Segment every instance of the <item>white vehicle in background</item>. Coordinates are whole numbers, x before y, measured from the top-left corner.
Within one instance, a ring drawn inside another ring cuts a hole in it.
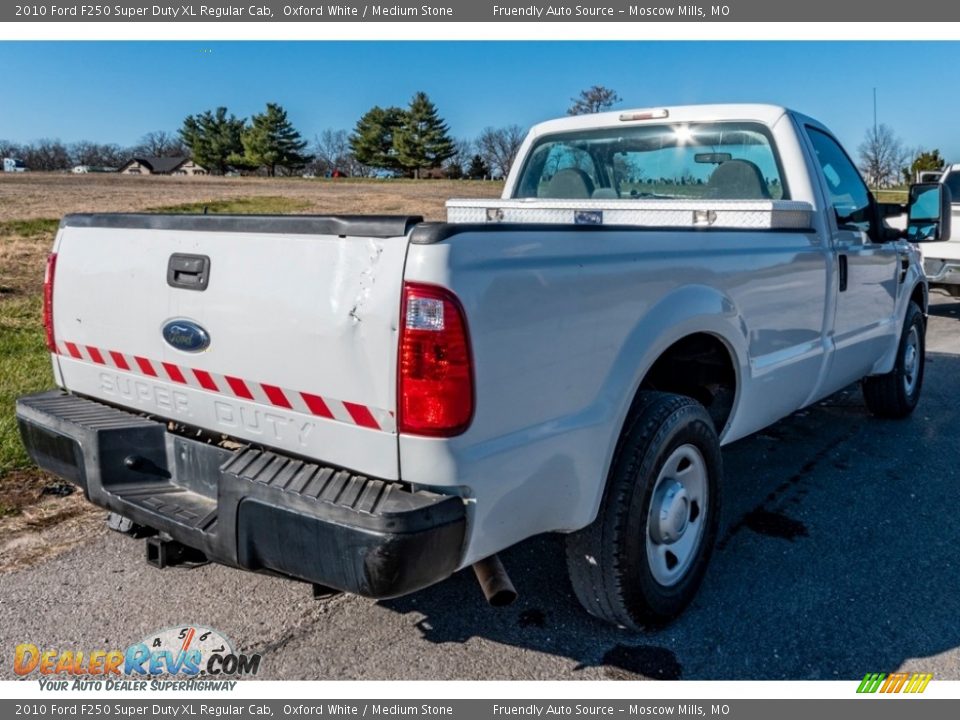
[[[15,158],[3,158],[3,172],[26,172],[26,167],[23,161]]]
[[[956,229],[946,242],[924,245],[922,248],[923,264],[930,288],[944,291],[955,297],[960,297],[960,229]],[[950,192],[953,223],[960,223],[960,163],[947,166],[938,179]]]
[[[796,112],[768,105],[718,105],[646,109],[566,118],[537,125],[528,133],[499,199],[448,201],[448,222],[371,216],[68,215],[63,221],[46,268],[44,323],[58,389],[19,399],[16,410],[25,445],[38,465],[81,486],[90,500],[114,512],[114,528],[148,533],[148,559],[160,568],[190,549],[215,561],[379,598],[407,594],[473,565],[491,603],[510,598],[513,590],[495,554],[541,532],[563,532],[574,592],[590,614],[632,629],[677,615],[693,597],[706,568],[720,520],[721,448],[860,380],[867,406],[878,417],[902,418],[914,411],[922,390],[927,286],[913,241],[935,241],[950,228],[940,184],[912,187],[908,231],[892,230],[884,221],[904,208],[876,202],[843,148],[821,123]]]

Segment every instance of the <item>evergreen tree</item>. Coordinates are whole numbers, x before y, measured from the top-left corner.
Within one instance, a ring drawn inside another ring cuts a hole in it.
[[[394,135],[394,146],[398,160],[403,167],[413,171],[414,178],[419,178],[421,169],[438,167],[455,153],[454,141],[450,138],[446,123],[440,118],[436,108],[425,93],[419,92],[413,96],[404,118],[404,122]]]
[[[308,144],[289,121],[285,110],[278,104],[268,103],[265,112],[251,117],[251,125],[243,131],[241,139],[244,151],[244,158],[252,165],[266,168],[269,176],[274,176],[278,167],[290,169],[302,168],[311,158],[303,153]]]
[[[238,119],[233,115],[227,116],[227,109],[219,106],[215,112],[205,111],[204,113],[186,117],[179,132],[184,143],[189,147],[194,161],[212,172],[223,175],[228,169],[230,157],[243,153],[242,136],[246,124],[244,119]]]
[[[489,168],[483,159],[481,155],[477,154],[473,156],[466,174],[469,179],[484,179],[489,176],[490,172]]]
[[[376,168],[394,171],[401,169],[394,146],[394,136],[404,121],[404,110],[394,107],[382,108],[376,105],[359,119],[349,140],[351,151],[359,163]]]

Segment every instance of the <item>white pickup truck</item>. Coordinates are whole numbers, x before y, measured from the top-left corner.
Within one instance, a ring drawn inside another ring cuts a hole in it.
[[[17,412],[24,442],[38,465],[80,485],[92,502],[111,510],[119,528],[149,532],[147,558],[160,567],[189,547],[214,561],[378,598],[410,593],[473,565],[493,600],[509,599],[509,582],[495,554],[539,532],[565,532],[572,587],[589,613],[631,629],[675,616],[691,600],[704,574],[720,519],[721,447],[860,380],[868,408],[878,416],[903,418],[917,405],[923,378],[927,287],[913,240],[935,240],[950,227],[939,184],[913,187],[908,231],[891,230],[884,221],[905,208],[878,204],[838,142],[820,123],[790,110],[760,104],[658,108],[566,118],[537,125],[529,132],[499,200],[450,200],[447,222],[423,222],[417,217],[238,216],[117,214],[70,215],[63,220],[47,267],[44,319],[58,389],[18,400]]]
[[[947,236],[943,239],[950,241],[923,247],[923,264],[930,288],[942,290],[955,297],[960,297],[960,237]],[[951,199],[952,215],[954,220],[960,219],[960,164],[954,164],[947,167],[939,176],[939,182],[948,190]]]

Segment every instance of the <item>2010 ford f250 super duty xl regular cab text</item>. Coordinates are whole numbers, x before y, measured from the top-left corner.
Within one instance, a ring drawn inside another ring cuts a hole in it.
[[[577,597],[592,614],[628,628],[671,617],[688,604],[704,574],[720,518],[721,448],[860,379],[868,408],[878,416],[905,417],[916,405],[923,381],[926,285],[913,240],[935,240],[949,229],[949,200],[937,183],[912,188],[908,231],[891,230],[883,220],[905,208],[877,203],[830,131],[808,117],[771,105],[663,107],[561,119],[532,128],[498,200],[451,200],[444,224],[407,217],[72,215],[64,218],[47,268],[44,317],[58,390],[22,398],[16,407],[24,442],[37,464],[81,486],[89,499],[151,533],[147,555],[162,565],[165,553],[187,546],[229,566],[281,574],[374,598],[409,594],[472,564],[493,589],[503,580],[494,555],[539,532],[566,532],[568,568]]]

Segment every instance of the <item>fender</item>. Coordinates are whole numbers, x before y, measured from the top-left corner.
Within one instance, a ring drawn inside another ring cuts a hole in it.
[[[910,263],[906,276],[901,284],[903,289],[898,298],[895,312],[897,328],[902,328],[904,323],[908,306],[919,285],[922,289],[923,297],[922,311],[927,315],[929,290],[926,278],[921,268],[918,251],[913,247],[908,245],[904,251],[910,258]],[[895,340],[887,351],[878,360],[873,367],[870,375],[881,375],[891,372],[894,367],[899,346],[901,331],[897,331]]]
[[[747,329],[732,300],[722,292],[705,285],[689,285],[678,289],[664,297],[645,314],[629,333],[598,397],[598,402],[614,408],[603,470],[603,482],[596,484],[597,493],[590,500],[589,523],[594,520],[598,512],[617,445],[630,408],[645,377],[658,358],[676,342],[691,335],[705,333],[717,337],[728,349],[736,371],[736,393],[730,417],[721,435],[722,444],[735,425],[745,380],[750,377]]]

